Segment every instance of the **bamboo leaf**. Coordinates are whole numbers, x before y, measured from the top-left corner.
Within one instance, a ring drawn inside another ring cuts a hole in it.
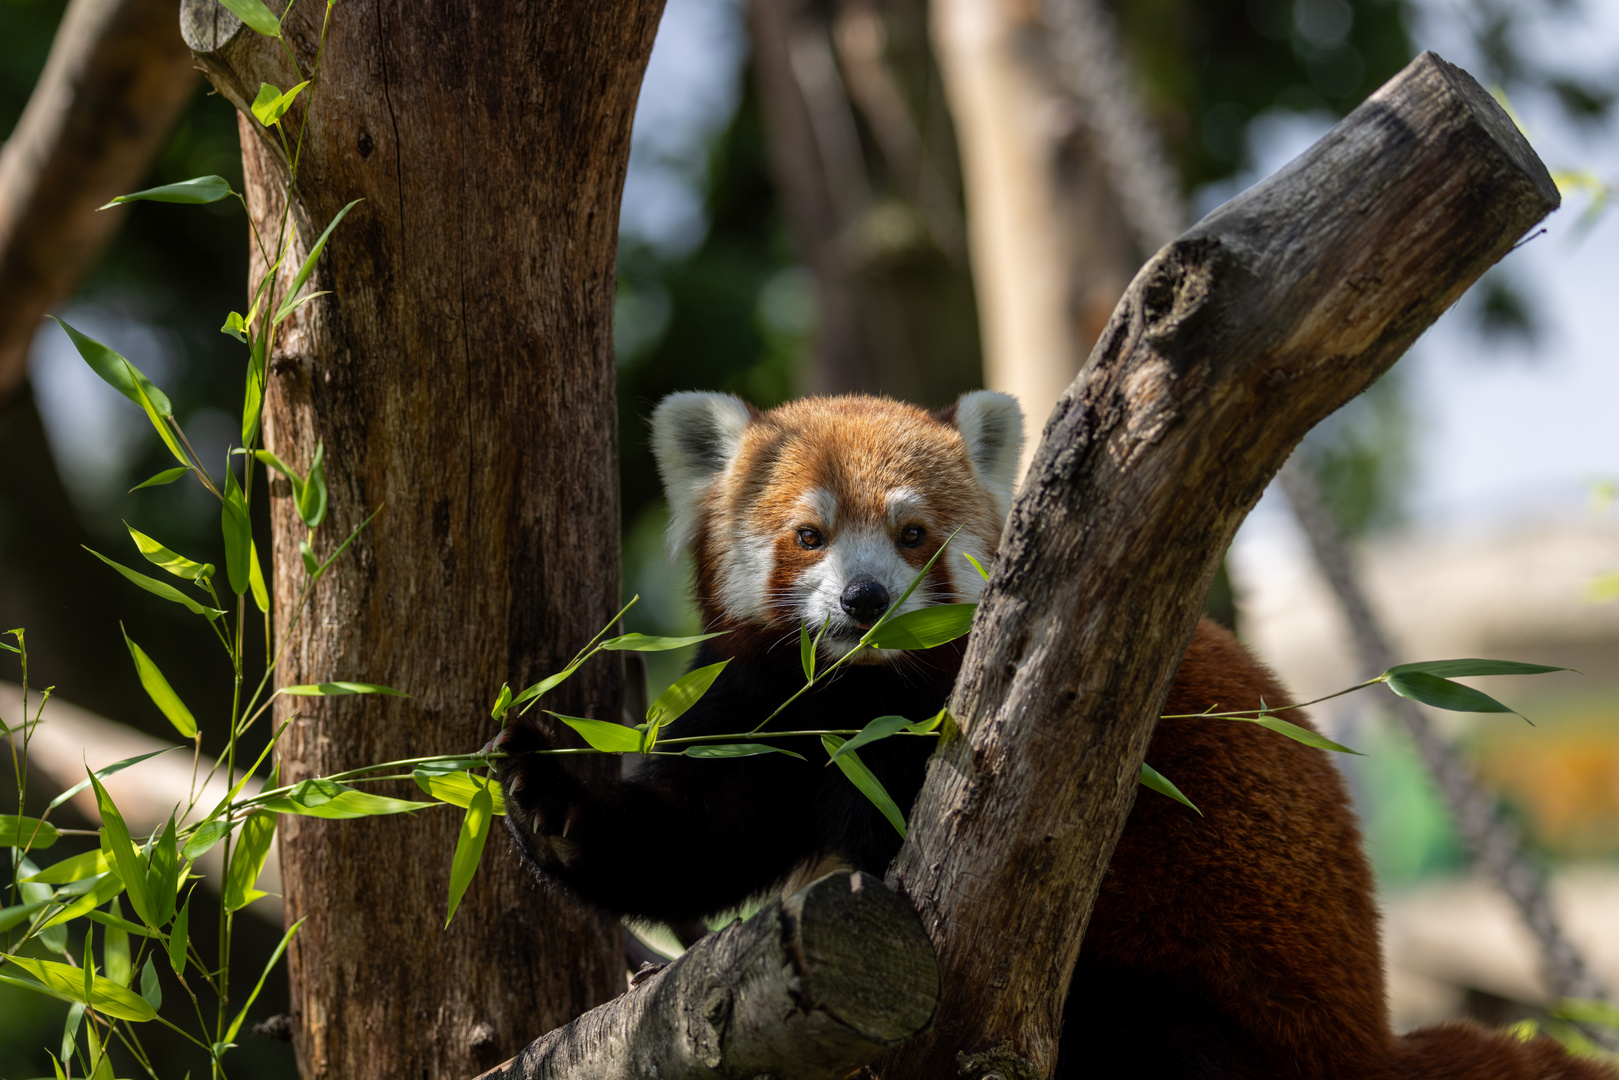
[[[1508,661],[1481,659],[1455,659],[1451,660],[1420,662],[1397,665],[1385,672],[1383,678],[1412,673],[1420,673],[1448,679],[1457,677],[1507,675],[1526,675],[1571,670],[1567,668]]]
[[[287,293],[281,307],[276,313],[273,322],[279,324],[293,309],[297,296],[311,275],[328,239],[338,224],[355,205],[361,200],[357,199],[350,202],[338,212],[310,251]]]
[[[273,813],[261,811],[250,814],[243,823],[236,849],[233,854],[226,879],[223,898],[227,911],[239,910],[266,894],[254,888],[267,856],[276,826],[276,818]]]
[[[488,788],[481,788],[472,798],[463,821],[452,862],[449,888],[448,911],[445,925],[448,926],[471,881],[477,870],[488,835],[492,818],[492,798]]]
[[[226,321],[220,328],[220,332],[237,340],[244,343],[248,342],[247,333],[249,328],[247,322],[239,312],[231,311],[228,315]]]
[[[899,833],[902,838],[906,836],[905,819],[882,784],[855,753],[837,754],[844,741],[840,737],[823,735],[821,740],[829,755],[855,787],[870,800]]]
[[[36,985],[19,979],[5,978],[7,984],[46,993],[65,1000],[84,1002],[97,1011],[113,1018],[137,1022],[149,1021],[155,1017],[156,1011],[151,1004],[132,992],[101,976],[89,976],[91,983],[89,994],[85,993],[85,983],[88,972],[64,963],[8,955],[3,958],[38,981]]]
[[[328,493],[323,471],[323,442],[318,444],[307,476],[301,490],[296,497],[296,505],[301,518],[311,529],[317,528],[322,522],[326,514],[328,503]]]
[[[1391,690],[1401,696],[1438,708],[1454,711],[1489,713],[1512,713],[1516,712],[1488,695],[1474,689],[1438,676],[1419,671],[1410,671],[1389,676],[1386,681]]]
[[[92,887],[46,921],[42,926],[42,930],[61,926],[78,918],[86,916],[96,908],[126,891],[122,878],[113,870],[104,876],[87,883]],[[66,894],[70,890],[64,889],[60,892]]]
[[[910,650],[933,648],[968,634],[977,604],[959,603],[930,606],[898,615],[874,628],[865,638],[869,643],[879,648]]]
[[[496,816],[504,816],[506,812],[503,796],[498,782],[486,777],[475,775],[464,769],[442,770],[425,764],[413,770],[413,779],[421,790],[438,800],[468,809],[477,791],[486,790],[492,795],[491,812]]]
[[[90,878],[107,872],[111,867],[108,855],[98,848],[62,860],[34,874],[20,878],[23,882],[61,885]]]
[[[577,665],[570,664],[566,669],[543,679],[525,689],[512,700],[512,707],[522,706],[542,696],[568,678],[577,669]]]
[[[113,349],[83,334],[56,316],[51,316],[67,334],[81,356],[97,375],[133,402],[144,407],[149,403],[162,418],[173,416],[172,406],[166,396],[133,365]]]
[[[1169,780],[1144,762],[1140,768],[1138,781],[1141,785],[1170,798],[1186,806],[1202,816],[1201,811]]]
[[[513,696],[509,684],[503,684],[501,690],[491,710],[491,718],[498,722],[503,721],[512,703]]]
[[[265,800],[258,805],[263,809],[278,813],[289,813],[333,820],[342,820],[415,811],[430,805],[372,794],[323,778],[313,778],[299,783],[285,796]]]
[[[630,633],[605,640],[599,646],[605,651],[616,651],[657,652],[681,648],[720,636],[729,631],[722,631],[714,633],[680,637],[655,636],[638,633]]]
[[[130,489],[130,492],[144,488],[168,485],[173,483],[185,476],[191,469],[186,466],[179,466],[158,473]]]
[[[90,777],[95,792],[102,819],[103,846],[110,852],[112,863],[130,898],[131,903],[142,922],[155,929],[160,925],[155,918],[155,909],[148,886],[146,869],[131,839],[125,822],[110,796],[97,778],[92,773]]]
[[[120,986],[126,987],[130,985],[133,975],[129,945],[129,933],[121,928],[110,926],[104,932],[103,965],[108,979]],[[121,918],[121,913],[115,898],[112,909],[113,916]]]
[[[908,730],[914,733],[925,734],[935,731],[948,717],[948,706],[941,708],[937,713],[927,719],[915,722],[909,725]]]
[[[580,734],[590,746],[600,751],[612,753],[635,752],[641,748],[641,732],[615,723],[587,718],[572,717],[548,711],[550,715],[564,722]]]
[[[279,122],[296,98],[309,84],[307,79],[283,92],[271,84],[263,83],[250,109],[257,120],[265,127],[270,127]]]
[[[983,580],[987,581],[989,576],[987,571],[981,563],[970,553],[963,551],[962,554],[978,573]]]
[[[250,559],[249,566],[250,578],[249,583],[255,604],[262,613],[268,613],[270,609],[266,582],[263,576],[261,565],[256,548],[256,541],[250,544]]]
[[[802,760],[807,760],[800,754],[780,747],[760,742],[756,743],[715,744],[701,744],[688,747],[682,752],[684,756],[695,758],[723,759],[755,756],[767,753],[779,753]]]
[[[223,820],[211,820],[197,827],[182,849],[182,855],[189,861],[194,862],[219,842],[229,831],[229,825]]]
[[[687,673],[670,685],[653,703],[647,713],[647,723],[656,728],[660,728],[669,724],[689,710],[709,689],[730,661],[726,660],[718,663],[695,669]]]
[[[843,755],[852,753],[864,746],[889,737],[900,731],[912,727],[912,722],[902,716],[888,715],[875,718],[867,724],[861,731],[838,746],[831,756],[831,761],[836,761]]]
[[[153,847],[148,879],[157,926],[167,925],[174,917],[176,894],[179,884],[179,860],[176,830],[172,813],[164,830]]]
[[[30,918],[36,913],[55,902],[50,896],[42,899],[34,900],[9,907],[0,908],[0,934]]]
[[[96,209],[103,210],[116,205],[139,201],[148,201],[196,205],[212,203],[235,194],[226,179],[216,175],[208,175],[159,186],[116,197]]]
[[[160,1009],[162,1002],[162,992],[152,957],[148,955],[142,970],[140,996],[150,1004],[154,1010]]]
[[[195,737],[198,729],[194,717],[173,689],[161,671],[143,650],[131,639],[120,622],[121,631],[136,668],[139,679],[143,688],[154,703],[184,738],[191,739]]]
[[[304,684],[282,688],[279,692],[286,695],[299,696],[340,696],[358,694],[379,694],[407,698],[411,695],[399,690],[378,684],[346,681],[334,681],[315,684]]]
[[[51,847],[60,836],[55,826],[38,818],[16,815],[0,815],[0,847],[27,847],[37,850]]]
[[[1282,734],[1306,745],[1324,750],[1361,756],[1357,751],[1335,742],[1307,728],[1289,722],[1272,715],[1262,715],[1255,721],[1261,726]]]
[[[270,973],[285,951],[292,938],[306,921],[306,917],[300,919],[288,928],[267,962],[255,986],[230,1026],[223,1042],[228,1044],[233,1042],[239,1031],[248,1011],[260,993]]]
[[[234,469],[227,467],[221,510],[221,527],[225,545],[227,572],[231,590],[240,597],[249,591],[251,574],[249,566],[252,548],[252,538],[250,518],[244,494],[235,476]]]
[[[186,904],[181,908],[175,920],[167,942],[166,955],[172,971],[178,976],[183,978],[187,946],[189,941],[189,895]]]
[[[211,564],[199,563],[178,554],[156,540],[130,526],[125,522],[126,528],[142,555],[149,562],[182,579],[193,581],[210,577],[214,569]],[[187,471],[181,468],[180,473]]]
[[[126,568],[114,561],[85,546],[90,553],[115,570],[132,583],[153,594],[184,606],[193,613],[201,615],[211,620],[225,614],[221,610],[205,606],[182,593],[167,583]]]
[[[801,621],[800,628],[800,652],[801,668],[805,677],[806,681],[813,681],[815,672],[815,654],[814,645],[807,629],[807,621]]]
[[[253,30],[268,37],[278,38],[282,36],[280,21],[264,4],[261,0],[220,0],[221,5],[234,14]]]

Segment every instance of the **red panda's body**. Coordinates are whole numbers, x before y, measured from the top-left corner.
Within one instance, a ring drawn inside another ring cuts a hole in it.
[[[1395,1038],[1388,1025],[1372,883],[1342,780],[1324,754],[1255,725],[1166,719],[1155,732],[1147,759],[1197,801],[1203,817],[1153,793],[1138,798],[1097,900],[1069,994],[1058,1076],[1363,1080],[1619,1080],[1619,1073],[1570,1057],[1546,1038],[1527,1043],[1460,1024]],[[953,550],[993,559],[1021,448],[1021,419],[1011,398],[979,392],[942,416],[873,398],[808,399],[762,415],[723,395],[677,394],[654,417],[654,444],[672,508],[671,544],[695,553],[698,596],[708,627],[731,632],[706,644],[698,664],[733,659],[713,689],[666,734],[745,733],[801,687],[797,627],[827,625],[821,648],[828,661],[844,654],[954,532]],[[728,761],[657,757],[632,781],[586,785],[546,757],[520,753],[552,742],[551,732],[525,721],[503,734],[510,832],[541,875],[588,902],[618,912],[673,920],[723,910],[785,881],[798,869],[834,861],[882,874],[900,839],[870,803],[825,762],[817,739],[783,742],[810,761],[774,754]],[[925,718],[944,705],[961,660],[953,644],[921,653],[862,655],[771,723],[776,730],[858,728],[881,714]],[[1164,712],[1249,709],[1287,696],[1226,632],[1205,620],[1185,655]],[[908,810],[922,783],[930,741],[896,736],[861,752],[898,804]],[[902,609],[976,598],[983,583],[964,558],[942,558]]]

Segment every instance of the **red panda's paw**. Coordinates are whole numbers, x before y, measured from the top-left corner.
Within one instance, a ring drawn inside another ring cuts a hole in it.
[[[526,858],[542,870],[568,865],[570,845],[567,840],[570,813],[578,801],[578,784],[553,755],[537,752],[555,748],[560,744],[541,723],[525,717],[510,722],[490,744],[490,748],[508,755],[496,763],[506,802],[508,828]]]

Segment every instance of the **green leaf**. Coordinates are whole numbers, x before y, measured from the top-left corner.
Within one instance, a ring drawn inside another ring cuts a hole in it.
[[[65,1060],[69,1059],[75,1047],[77,1034],[81,1025],[86,1009],[83,1003],[75,1002],[70,1009],[64,1025],[63,1040],[61,1048],[61,1058]],[[58,1063],[57,1071],[62,1080],[66,1080],[66,1075]]]
[[[568,678],[577,669],[577,665],[571,664],[562,671],[547,677],[525,689],[514,698],[512,702],[513,707],[521,706],[542,696]]]
[[[327,511],[328,495],[323,470],[323,443],[318,443],[308,474],[296,499],[297,510],[303,522],[312,529],[317,528],[323,521]]]
[[[653,703],[647,713],[647,722],[654,727],[666,726],[689,710],[708,690],[730,661],[726,660],[715,664],[695,669],[687,673],[670,685]]]
[[[859,791],[867,797],[897,830],[902,838],[906,836],[905,819],[881,783],[855,753],[838,754],[845,740],[836,736],[822,735],[821,740],[830,757]]]
[[[260,993],[271,972],[284,953],[290,941],[306,920],[307,915],[289,927],[268,960],[255,986],[230,1026],[222,1043],[231,1044],[239,1032],[249,1009]],[[217,1048],[222,1044],[215,1044]]]
[[[15,815],[0,815],[0,847],[30,847],[37,850],[51,847],[58,840],[59,833],[55,826],[38,818]]]
[[[390,687],[377,684],[343,681],[335,681],[316,684],[304,684],[281,688],[279,692],[286,695],[301,696],[340,696],[356,694],[380,694],[408,698],[409,694]]]
[[[249,815],[243,823],[238,843],[230,864],[225,884],[223,900],[228,911],[238,910],[266,894],[254,888],[267,856],[274,834],[277,820],[274,813],[259,811]]]
[[[294,100],[308,85],[307,80],[283,92],[272,84],[262,83],[250,110],[264,127],[270,127],[279,122]]]
[[[910,596],[920,584],[960,531],[959,526],[939,547],[913,579],[901,595],[898,601],[891,605],[877,623],[878,628],[895,612],[901,609]]]
[[[97,375],[136,404],[144,406],[147,402],[164,418],[174,415],[168,398],[136,368],[113,349],[83,334],[56,316],[51,316],[69,336],[81,356]]]
[[[142,970],[140,995],[145,1000],[156,1010],[161,1008],[162,1000],[161,988],[152,957],[148,955]]]
[[[8,984],[46,993],[65,1000],[86,1002],[89,1006],[109,1017],[136,1022],[149,1021],[155,1017],[157,1011],[144,999],[104,977],[92,976],[89,995],[84,992],[87,972],[68,964],[8,955],[3,958],[38,981],[38,985],[15,979],[4,979]]]
[[[498,722],[503,721],[512,703],[512,694],[509,684],[503,683],[500,693],[491,710],[491,718]]]
[[[914,724],[906,717],[895,715],[888,715],[873,719],[857,734],[841,744],[831,756],[831,760],[836,761],[840,756],[851,753],[866,745],[889,737],[902,730],[910,729]]]
[[[908,730],[914,733],[923,734],[934,732],[948,717],[948,706],[942,708],[931,717],[921,721],[917,721],[909,725]]]
[[[248,341],[247,332],[249,328],[242,315],[235,311],[230,311],[225,322],[220,329],[221,333],[233,337],[237,340],[244,343]]]
[[[208,175],[159,186],[116,197],[97,209],[103,210],[116,205],[139,201],[149,201],[197,205],[215,202],[235,194],[226,179],[216,175]]]
[[[253,30],[268,37],[280,38],[282,34],[280,21],[264,4],[261,0],[220,0],[221,5],[234,14]]]
[[[187,946],[189,941],[189,895],[186,904],[181,908],[175,920],[168,939],[166,951],[171,970],[178,976],[183,978]]]
[[[127,934],[148,938],[161,938],[161,933],[124,918],[120,915],[115,915],[97,910],[92,910],[85,913],[85,917],[91,921],[109,927],[121,930]]]
[[[977,605],[972,603],[936,605],[900,614],[875,627],[866,636],[867,641],[879,648],[910,650],[933,648],[964,636],[970,629],[972,618]]]
[[[251,447],[259,431],[262,417],[264,385],[264,352],[267,347],[268,328],[250,339],[249,362],[245,376],[242,418],[242,444],[244,448]],[[258,300],[248,315],[249,323],[256,313]]]
[[[78,897],[44,923],[42,929],[57,927],[89,914],[96,908],[126,891],[124,880],[114,871],[94,881],[85,883],[93,886],[88,891]],[[63,893],[69,892],[64,888]]]
[[[249,583],[255,604],[262,613],[268,613],[270,609],[267,588],[256,549],[256,541],[250,544]]]
[[[1140,768],[1138,780],[1139,784],[1168,797],[1188,807],[1201,816],[1201,811],[1169,780],[1144,762]]]
[[[449,925],[458,906],[478,867],[488,835],[492,818],[492,798],[489,790],[483,787],[473,796],[463,821],[452,862],[449,887],[448,910],[445,926]]]
[[[299,546],[302,563],[307,575],[314,579],[318,578],[322,569],[318,559],[307,540],[300,540]]]
[[[120,986],[126,987],[130,985],[133,973],[131,963],[128,932],[120,928],[107,927],[104,934],[103,965],[108,979]],[[115,898],[112,909],[113,915],[121,918],[121,913]]]
[[[148,878],[157,926],[167,925],[174,917],[176,893],[179,886],[179,861],[177,839],[174,818],[172,814],[164,830],[153,847]]]
[[[814,645],[807,628],[807,621],[801,620],[800,631],[800,652],[801,668],[806,680],[813,682],[815,673],[815,652]]]
[[[127,768],[156,756],[172,751],[178,747],[165,747],[165,748],[120,760],[95,771],[92,775],[98,780],[102,780]],[[77,783],[57,796],[48,804],[47,809],[55,809],[75,796],[91,784],[91,780],[88,778]]]
[[[276,470],[289,480],[292,486],[295,501],[302,498],[303,477],[289,466],[276,455],[268,450],[257,450],[252,452],[256,460]]]
[[[62,860],[37,873],[21,878],[25,882],[61,885],[105,874],[111,867],[109,857],[98,848]]]
[[[160,597],[182,605],[195,614],[202,615],[210,621],[224,614],[221,610],[205,606],[182,593],[167,583],[129,569],[91,549],[86,546],[84,549],[115,570],[132,583]]]
[[[188,860],[194,862],[219,842],[229,831],[229,825],[223,820],[211,820],[197,827],[182,849],[182,855]]]
[[[492,800],[492,814],[502,817],[506,813],[503,796],[498,782],[482,776],[477,776],[466,770],[441,771],[430,766],[419,766],[413,772],[413,778],[420,789],[440,801],[467,808],[478,791],[489,790]]]
[[[191,469],[186,466],[179,466],[158,473],[132,488],[130,492],[144,488],[168,485],[173,483],[185,476]]]
[[[566,723],[580,734],[590,746],[600,751],[613,753],[636,752],[641,748],[642,734],[634,729],[614,723],[587,718],[571,717],[548,711],[550,715]]]
[[[714,633],[680,637],[659,636],[631,633],[607,639],[599,646],[605,651],[622,651],[653,652],[673,650],[691,645],[723,635],[729,631],[723,631]]]
[[[121,631],[136,668],[143,689],[181,735],[188,740],[196,737],[198,731],[195,719],[173,689],[161,671],[149,657],[128,635],[120,623]]]
[[[723,759],[755,756],[766,753],[780,753],[802,760],[807,760],[801,754],[765,743],[735,743],[733,744],[701,744],[688,747],[683,751],[683,755],[694,758],[704,758]]]
[[[251,573],[249,566],[252,548],[252,538],[249,512],[243,492],[235,476],[234,469],[227,466],[221,511],[221,525],[225,546],[228,578],[232,591],[240,597],[249,591]]]
[[[123,818],[99,780],[92,774],[90,778],[95,791],[102,819],[103,846],[110,852],[112,863],[130,898],[131,903],[142,922],[156,929],[160,924],[155,919],[156,912],[148,886],[146,868],[134,846]]]
[[[1272,715],[1262,715],[1256,721],[1259,725],[1287,736],[1306,745],[1324,750],[1360,756],[1359,752],[1331,740],[1307,728],[1289,722]]]
[[[279,324],[292,310],[296,298],[310,276],[324,248],[326,242],[337,225],[360,200],[356,199],[350,202],[339,211],[310,251],[287,293],[281,307],[275,315],[274,323]]]
[[[967,559],[983,580],[987,581],[989,576],[987,571],[973,555],[964,551],[960,553]]]
[[[126,528],[143,556],[151,563],[182,579],[194,581],[211,576],[214,568],[211,564],[199,563],[176,553],[151,537],[137,530],[125,522]],[[180,473],[187,471],[181,468]]]
[[[426,804],[372,794],[323,778],[312,778],[296,784],[286,796],[263,800],[259,807],[277,813],[289,813],[326,819],[341,820],[422,810]]]
[[[1481,659],[1457,659],[1451,660],[1409,663],[1392,667],[1384,674],[1384,678],[1411,673],[1420,673],[1445,678],[1502,675],[1526,675],[1571,670],[1567,668],[1508,661]]]
[[[1435,707],[1452,711],[1491,713],[1515,713],[1515,711],[1482,692],[1434,675],[1419,671],[1413,671],[1391,675],[1385,681],[1396,694]]]
[[[0,933],[7,931],[31,917],[37,912],[56,902],[49,897],[45,897],[9,907],[0,908]]]

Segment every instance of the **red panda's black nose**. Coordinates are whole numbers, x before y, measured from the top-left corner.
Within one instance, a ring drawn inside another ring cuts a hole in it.
[[[889,596],[882,583],[870,578],[863,578],[850,583],[841,594],[840,601],[843,610],[861,624],[870,624],[880,617],[889,606]]]

